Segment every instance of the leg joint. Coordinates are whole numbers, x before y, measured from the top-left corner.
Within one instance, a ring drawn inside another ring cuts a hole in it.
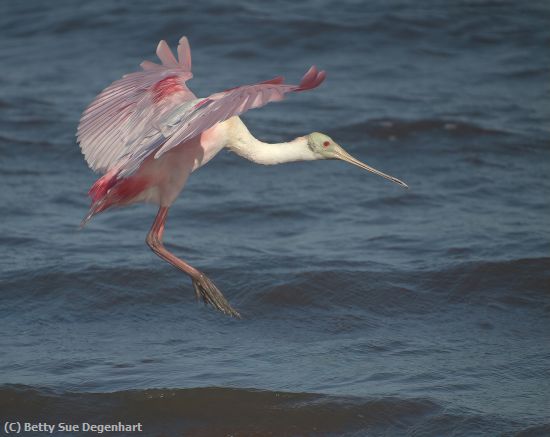
[[[163,244],[162,243],[158,238],[158,236],[152,233],[149,233],[146,238],[146,242],[149,247],[156,253],[157,253],[163,248]]]

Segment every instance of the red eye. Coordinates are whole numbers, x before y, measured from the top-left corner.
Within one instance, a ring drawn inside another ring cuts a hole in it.
[[[329,146],[330,142],[329,144],[329,141],[325,141],[323,144],[323,145],[325,148]]]

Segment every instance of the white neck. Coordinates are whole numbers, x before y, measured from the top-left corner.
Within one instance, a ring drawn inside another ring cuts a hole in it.
[[[277,143],[265,143],[255,138],[248,130],[242,121],[238,117],[234,117],[228,120],[227,133],[227,142],[226,147],[243,157],[251,161],[259,164],[270,165],[296,161],[302,161],[318,159],[308,145],[307,137],[299,137],[289,142]]]

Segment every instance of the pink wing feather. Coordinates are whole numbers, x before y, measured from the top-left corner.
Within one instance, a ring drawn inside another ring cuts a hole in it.
[[[175,109],[169,123],[172,129],[166,129],[167,140],[155,154],[156,159],[175,146],[187,141],[213,126],[217,123],[228,119],[233,116],[239,115],[251,109],[263,106],[270,102],[282,100],[286,93],[304,91],[314,88],[321,84],[326,76],[324,71],[319,71],[313,65],[303,77],[299,85],[283,84],[283,78],[279,77],[253,85],[242,86],[214,94],[200,101],[192,107],[187,106]]]
[[[115,171],[119,177],[124,177],[134,172],[148,155],[155,152],[155,159],[172,148],[191,139],[216,124],[250,109],[263,106],[270,102],[281,100],[286,93],[303,91],[317,87],[325,78],[325,71],[317,71],[315,66],[311,67],[298,85],[284,84],[281,77],[256,84],[236,87],[210,96],[204,99],[197,99],[184,83],[192,78],[190,49],[186,37],[181,37],[177,51],[177,61],[165,41],[158,43],[157,54],[163,65],[145,61],[141,64],[143,71],[129,74],[115,82],[98,95],[82,115],[77,134],[83,152],[90,167],[99,172]]]
[[[179,42],[178,51],[179,62],[173,55],[165,41],[160,41],[157,48],[157,55],[163,64],[161,65],[148,61],[141,62],[142,71],[128,74],[108,87],[99,94],[83,113],[78,127],[77,136],[82,151],[90,167],[95,171],[106,172],[124,162],[147,137],[153,135],[156,130],[155,125],[169,111],[187,101],[196,99],[195,95],[188,89],[185,82],[192,78],[190,48],[186,37],[182,37]]]

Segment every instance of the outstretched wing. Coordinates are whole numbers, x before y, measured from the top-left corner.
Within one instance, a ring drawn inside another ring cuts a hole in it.
[[[159,122],[176,107],[196,99],[195,95],[187,88],[186,81],[192,78],[190,49],[187,38],[182,37],[177,48],[178,60],[176,59],[165,41],[159,41],[156,52],[162,63],[161,65],[148,61],[141,62],[142,71],[127,74],[101,92],[83,113],[78,127],[77,136],[82,151],[89,166],[96,171],[105,172],[119,166],[139,148],[149,144],[151,140],[158,136]]]
[[[271,80],[252,85],[241,86],[217,93],[199,101],[193,105],[186,105],[175,108],[171,111],[162,126],[162,133],[167,140],[155,154],[156,159],[175,146],[192,138],[218,123],[228,119],[233,116],[239,115],[251,109],[263,106],[270,102],[283,100],[285,93],[308,90],[316,87],[325,79],[325,71],[317,71],[316,67],[312,66],[303,77],[299,85],[283,84],[283,77],[277,77]]]
[[[250,109],[263,106],[270,102],[283,100],[285,93],[303,91],[317,87],[325,79],[325,72],[317,70],[313,65],[303,77],[299,85],[284,84],[282,76],[256,84],[237,87],[214,94],[206,98],[187,101],[164,112],[155,125],[158,130],[150,132],[148,136],[138,144],[137,140],[132,147],[133,151],[126,157],[120,168],[119,177],[125,177],[137,170],[144,159],[153,153],[156,159],[174,147],[191,139],[218,123],[245,112]]]
[[[281,77],[256,84],[237,87],[212,95],[204,99],[197,99],[184,83],[192,78],[190,49],[186,38],[182,36],[178,48],[178,61],[173,55],[165,41],[158,43],[157,54],[163,65],[145,61],[141,65],[143,71],[129,74],[112,84],[96,97],[82,115],[77,132],[78,141],[91,169],[102,172],[116,171],[121,178],[134,172],[147,156],[155,152],[157,158],[179,144],[189,140],[218,123],[253,108],[261,107],[270,102],[281,100],[287,92],[302,91],[317,87],[325,79],[325,73],[311,66],[298,85],[284,84]]]

